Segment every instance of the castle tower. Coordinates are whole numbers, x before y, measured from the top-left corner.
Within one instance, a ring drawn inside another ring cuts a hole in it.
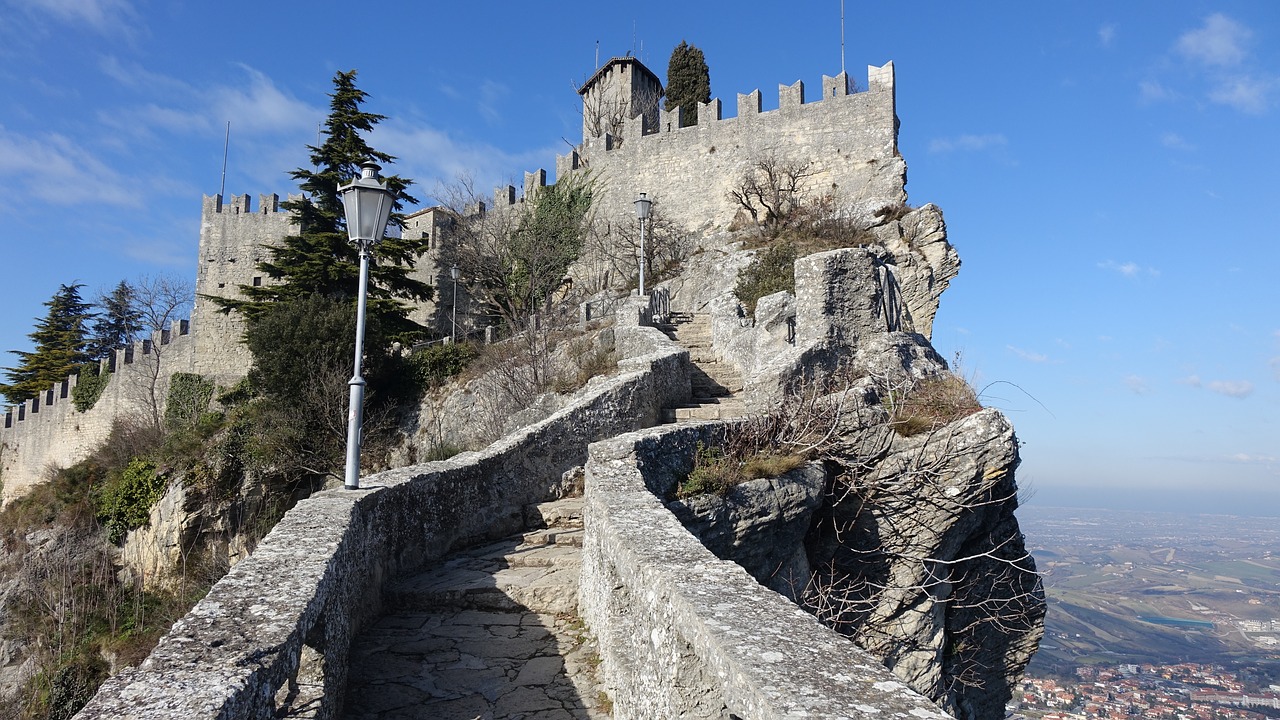
[[[624,121],[643,116],[645,127],[655,127],[658,120],[659,104],[665,92],[659,78],[635,57],[614,57],[604,64],[577,90],[583,101],[583,140],[609,135],[620,137]]]
[[[224,205],[222,195],[204,196],[196,284],[196,297],[192,315],[195,343],[192,371],[224,386],[233,384],[246,375],[252,363],[252,355],[242,341],[244,326],[242,318],[233,313],[224,313],[210,297],[241,298],[240,285],[260,285],[271,281],[257,267],[267,256],[267,247],[277,245],[282,238],[300,231],[291,213],[281,210],[278,195],[259,195],[259,206],[256,212],[251,209],[250,195],[232,196],[229,204]]]

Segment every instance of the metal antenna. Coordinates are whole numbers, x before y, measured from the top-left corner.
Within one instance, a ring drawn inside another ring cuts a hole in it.
[[[223,196],[225,189],[225,183],[227,163],[229,142],[229,137],[230,121],[227,121],[226,126],[226,131],[224,141],[224,154],[222,166],[221,180],[219,192],[219,196]]]
[[[595,63],[594,68],[597,69],[599,68],[599,57],[600,41],[597,39],[595,47]]]
[[[845,4],[844,0],[841,0],[840,9],[841,7],[841,21],[840,25],[841,35],[841,74],[845,73]]]

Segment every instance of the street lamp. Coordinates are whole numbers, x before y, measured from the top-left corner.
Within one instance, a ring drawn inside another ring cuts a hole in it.
[[[457,300],[457,289],[460,272],[458,267],[455,262],[450,271],[453,282],[452,325],[451,334],[451,343],[456,343],[456,334],[457,326],[456,322]]]
[[[350,390],[346,463],[344,485],[347,489],[359,489],[359,472],[364,392],[366,383],[361,374],[365,327],[366,301],[370,250],[382,241],[395,200],[393,194],[381,180],[379,174],[380,166],[371,160],[361,164],[361,176],[347,185],[338,187],[344,206],[349,238],[358,249],[360,258],[354,373],[349,383]]]
[[[652,201],[647,198],[647,194],[642,192],[634,202],[636,215],[640,224],[639,295],[645,296],[645,268],[646,264],[645,247],[645,225],[650,216]]]

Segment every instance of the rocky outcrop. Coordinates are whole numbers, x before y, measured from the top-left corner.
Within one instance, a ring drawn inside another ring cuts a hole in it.
[[[995,410],[984,410],[930,432],[903,438],[885,424],[851,429],[833,455],[843,465],[830,482],[830,502],[808,538],[809,559],[817,572],[804,604],[877,656],[918,691],[941,702],[955,716],[962,719],[1000,717],[1013,683],[1027,665],[1042,635],[1045,603],[1040,581],[1013,514],[1017,506],[1017,441],[1008,420]]]

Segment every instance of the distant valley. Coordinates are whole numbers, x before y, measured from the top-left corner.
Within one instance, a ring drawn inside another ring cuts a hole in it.
[[[1049,604],[1045,638],[1028,672],[1028,676],[1072,676],[1079,665],[1192,662],[1254,667],[1272,677],[1280,666],[1280,519],[1215,515],[1188,515],[1071,508],[1038,507],[1032,504],[1019,509],[1020,523],[1043,577]]]

